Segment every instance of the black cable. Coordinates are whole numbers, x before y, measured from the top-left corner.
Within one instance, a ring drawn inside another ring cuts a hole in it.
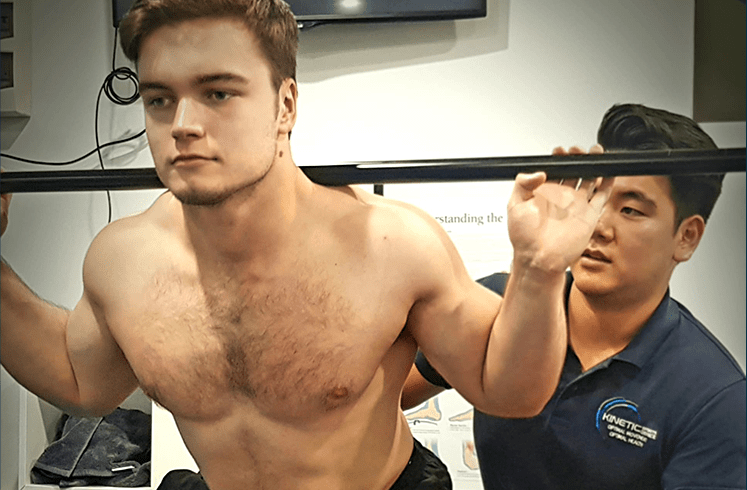
[[[114,46],[112,61],[112,72],[104,80],[97,97],[94,122],[94,132],[96,147],[84,155],[69,161],[56,162],[33,160],[2,153],[0,153],[1,157],[36,165],[42,165],[61,166],[73,164],[83,160],[95,153],[98,153],[99,164],[102,170],[106,170],[104,166],[101,150],[106,147],[130,141],[138,138],[144,134],[145,130],[140,131],[136,135],[106,143],[100,144],[98,132],[98,119],[101,96],[103,92],[112,103],[119,105],[129,105],[137,101],[140,97],[138,79],[136,73],[128,67],[116,67],[117,30],[115,27]],[[134,92],[129,96],[120,96],[116,91],[113,84],[115,80],[129,80],[134,85]],[[108,222],[111,222],[112,207],[110,191],[106,190],[108,206]]]
[[[37,165],[62,166],[73,164],[83,160],[97,152],[98,149],[103,149],[110,146],[131,141],[138,138],[144,134],[146,130],[143,130],[135,135],[119,140],[112,141],[101,145],[99,148],[95,148],[84,155],[73,160],[67,161],[57,162],[43,161],[24,158],[3,153],[0,153],[1,157],[26,163]]]
[[[99,106],[102,92],[106,94],[110,101],[119,105],[130,105],[139,99],[139,88],[137,76],[130,68],[126,67],[116,68],[116,59],[117,37],[118,31],[115,27],[115,33],[113,46],[112,65],[112,72],[105,78],[97,97],[95,113],[94,129],[97,152],[101,169],[105,171],[98,132],[98,124]],[[113,84],[115,79],[126,80],[130,80],[134,86],[134,91],[132,95],[128,97],[121,97],[115,92]],[[111,223],[112,207],[110,190],[106,190],[108,206],[108,223]]]
[[[140,98],[138,78],[135,72],[128,67],[116,67],[116,52],[118,31],[115,28],[114,47],[112,61],[112,72],[106,77],[103,88],[108,98],[114,103],[120,105],[129,105],[135,102]],[[113,87],[113,83],[114,79],[125,80],[131,81],[134,87],[133,95],[127,97],[123,97],[116,93]]]
[[[101,95],[105,90],[109,77],[107,77],[98,94],[96,104],[94,123],[96,148],[100,165],[102,171],[105,170],[103,159],[100,147],[98,132],[98,120],[99,106]],[[107,223],[111,223],[112,208],[110,191],[106,190],[107,201],[108,205],[108,219]]]

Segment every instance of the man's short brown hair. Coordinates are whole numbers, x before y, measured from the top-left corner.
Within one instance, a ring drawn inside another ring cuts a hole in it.
[[[298,43],[298,25],[288,5],[283,0],[135,0],[131,8],[120,24],[119,28],[122,50],[130,60],[137,63],[143,39],[160,27],[192,19],[229,17],[241,20],[256,37],[262,52],[270,65],[273,86],[277,90],[286,78],[296,79],[296,58]]]

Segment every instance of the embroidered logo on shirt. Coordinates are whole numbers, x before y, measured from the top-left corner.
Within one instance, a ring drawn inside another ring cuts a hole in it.
[[[640,424],[641,419],[637,404],[622,397],[616,397],[604,401],[599,407],[596,414],[596,427],[603,437],[622,441],[637,447],[643,447],[650,440],[655,440],[657,436],[657,431]]]

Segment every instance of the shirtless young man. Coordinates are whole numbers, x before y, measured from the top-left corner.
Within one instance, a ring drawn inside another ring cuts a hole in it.
[[[509,207],[509,232],[515,251],[513,280],[503,299],[472,281],[443,229],[422,211],[348,187],[330,188],[312,184],[292,160],[288,139],[296,118],[297,85],[294,78],[297,26],[290,10],[279,0],[193,1],[138,1],[120,27],[124,51],[138,64],[148,137],[156,170],[168,190],[144,213],[111,223],[93,240],[84,264],[84,296],[71,312],[39,300],[3,262],[2,267],[2,362],[11,375],[36,394],[71,413],[106,414],[117,406],[138,386],[173,414],[181,434],[211,490],[276,489],[330,490],[416,488],[430,475],[403,477],[415,447],[398,402],[418,345],[444,376],[470,401],[488,414],[529,417],[540,411],[557,385],[567,342],[563,306],[564,269],[582,253],[608,193],[608,182],[589,201],[590,190],[544,184],[544,175],[519,176]],[[573,203],[562,214],[533,193],[538,188],[564,192]],[[2,218],[5,232],[10,195],[3,195]],[[443,485],[426,488],[451,488],[446,474]]]

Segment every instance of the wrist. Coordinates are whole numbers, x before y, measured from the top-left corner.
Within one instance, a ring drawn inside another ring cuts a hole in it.
[[[529,252],[519,252],[515,251],[511,265],[511,271],[523,271],[528,274],[536,275],[540,277],[564,277],[569,265],[566,257],[556,254],[548,254],[535,251]]]

